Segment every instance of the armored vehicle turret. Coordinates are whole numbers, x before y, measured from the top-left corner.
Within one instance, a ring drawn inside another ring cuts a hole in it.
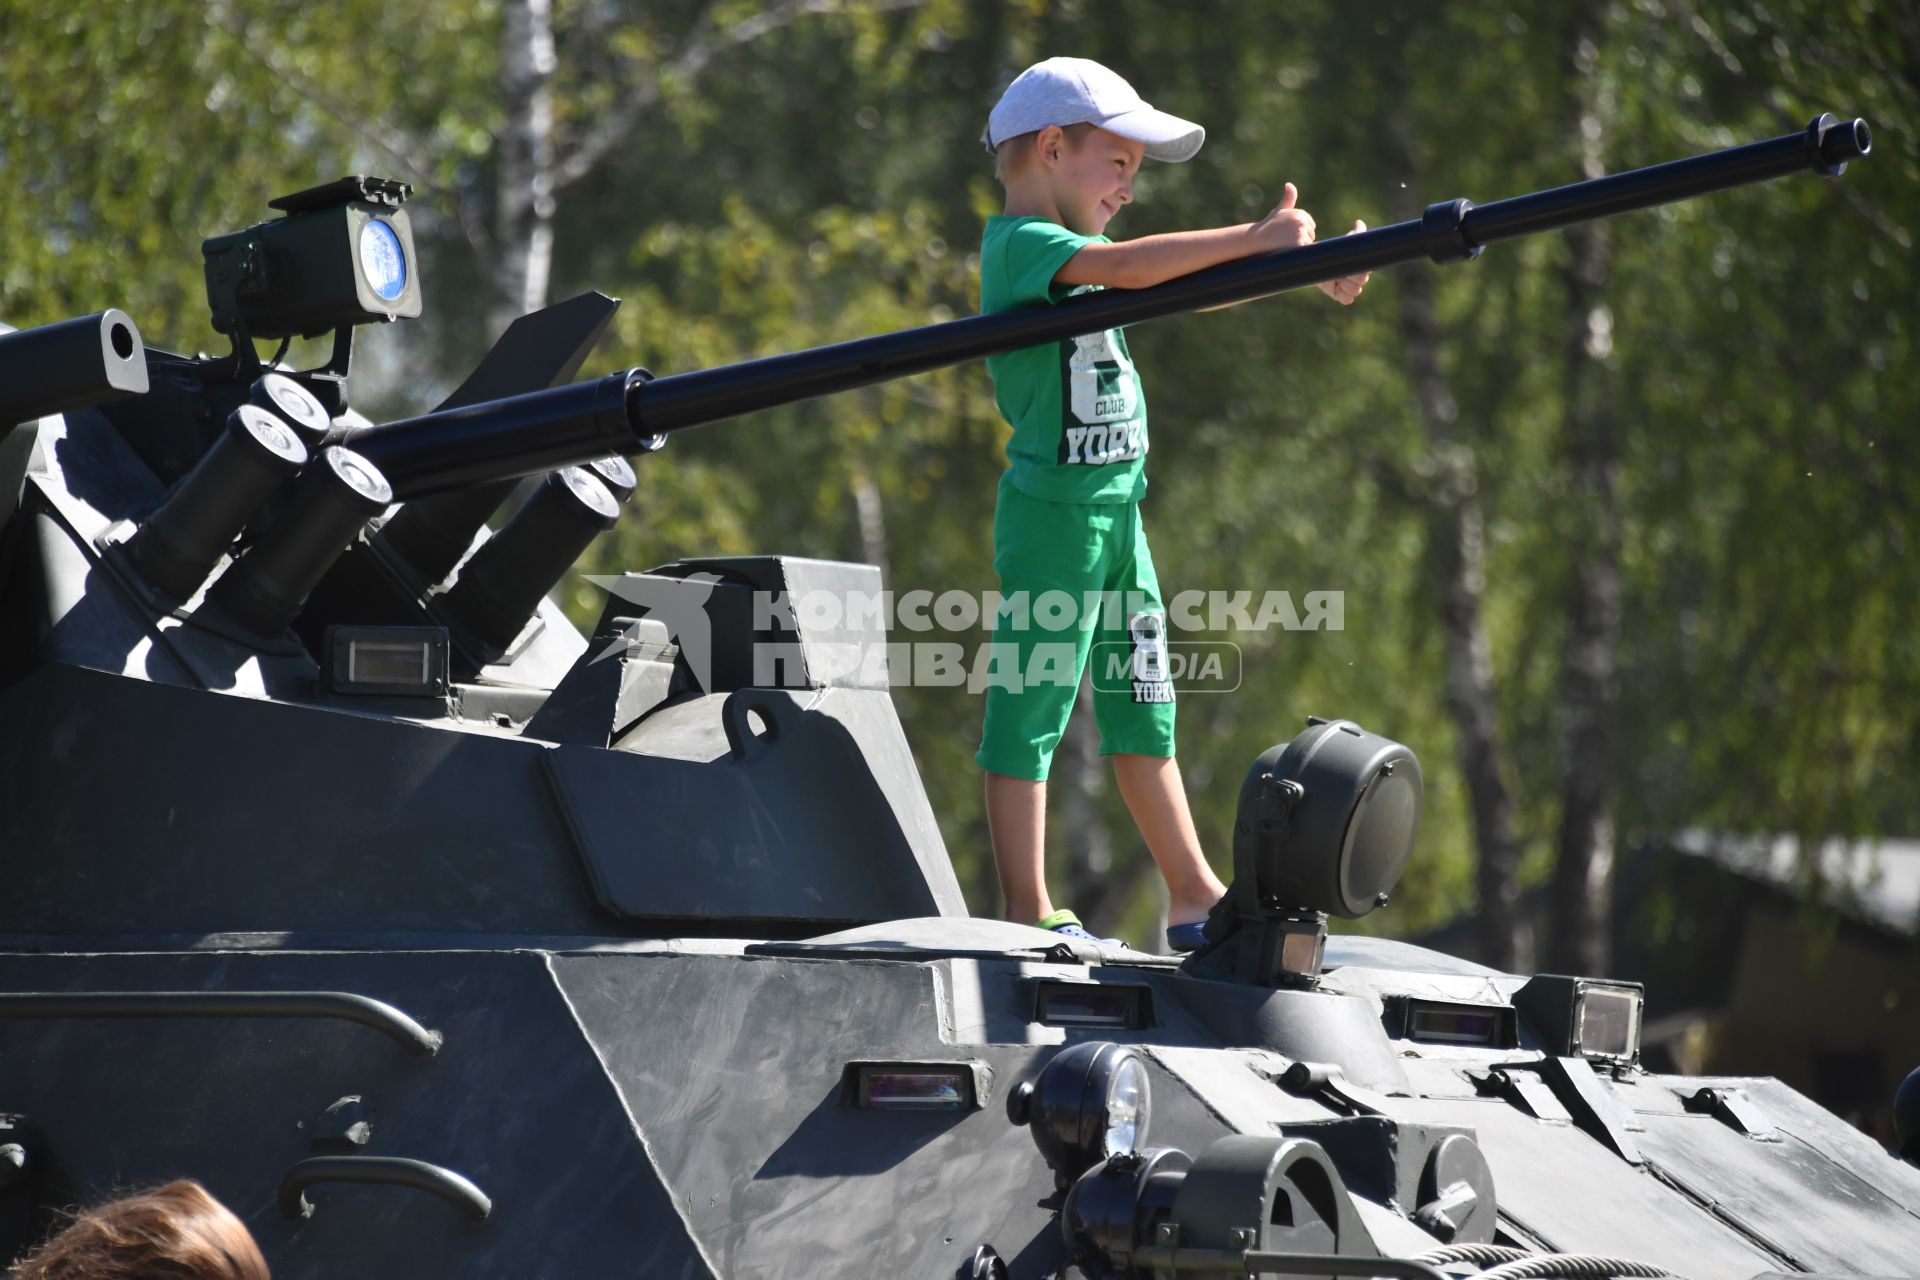
[[[1824,116],[1802,134],[1479,207],[1453,200],[1410,222],[1125,291],[698,372],[575,379],[615,304],[591,294],[520,319],[448,401],[411,419],[375,426],[350,407],[353,326],[419,314],[423,296],[400,184],[356,177],[276,201],[284,216],[206,242],[208,298],[231,355],[195,360],[149,348],[119,310],[0,335],[0,1262],[51,1229],[57,1208],[177,1176],[195,1176],[246,1219],[279,1277],[1239,1276],[1636,1275],[1910,1275],[1920,1254],[1920,1173],[1777,1081],[1656,1076],[1638,1064],[1641,990],[1600,976],[1511,976],[1391,941],[1326,936],[1326,917],[1374,910],[1415,852],[1422,779],[1413,751],[1345,720],[1320,720],[1253,763],[1238,800],[1232,890],[1185,961],[969,917],[880,668],[841,655],[886,638],[852,614],[830,629],[793,604],[810,592],[877,593],[876,569],[795,556],[695,557],[611,580],[603,616],[582,635],[545,596],[632,497],[673,432],[772,405],[1070,335],[1416,260],[1461,260],[1500,239],[1865,155],[1867,128]],[[254,340],[335,333],[332,358],[308,372],[260,359]]]

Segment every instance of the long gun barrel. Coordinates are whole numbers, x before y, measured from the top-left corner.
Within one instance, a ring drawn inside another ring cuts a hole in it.
[[[1078,295],[1051,306],[994,313],[658,379],[637,368],[583,383],[400,421],[365,432],[353,444],[380,467],[400,499],[543,471],[611,454],[646,452],[666,433],[978,358],[1149,319],[1248,300],[1336,278],[1426,259],[1440,263],[1469,259],[1490,243],[1808,170],[1834,177],[1871,150],[1867,122],[1822,114],[1801,132],[1482,205],[1461,199],[1432,205],[1421,218],[1209,268],[1144,290],[1111,289]]]

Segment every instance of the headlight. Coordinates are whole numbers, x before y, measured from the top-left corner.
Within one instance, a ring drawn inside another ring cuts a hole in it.
[[[1513,993],[1512,1001],[1519,1014],[1540,1038],[1544,1050],[1557,1056],[1579,1056],[1623,1066],[1639,1059],[1644,990],[1641,984],[1554,975],[1536,975]]]
[[[1014,1122],[1029,1125],[1041,1155],[1065,1184],[1110,1157],[1143,1148],[1147,1137],[1150,1106],[1150,1084],[1145,1062],[1134,1050],[1108,1042],[1093,1042],[1070,1046],[1052,1059],[1035,1080],[1023,1083],[1010,1096],[1009,1113]]]
[[[1149,1084],[1144,1066],[1138,1057],[1127,1054],[1121,1057],[1113,1074],[1108,1100],[1103,1158],[1140,1149],[1149,1103]]]
[[[1910,1163],[1920,1166],[1920,1068],[1915,1068],[1896,1090],[1894,1105],[1894,1121],[1900,1156]]]
[[[1066,1194],[1060,1223],[1065,1240],[1083,1257],[1103,1260],[1106,1275],[1133,1275],[1137,1250],[1154,1242],[1156,1228],[1170,1216],[1172,1203],[1194,1161],[1180,1150],[1147,1150],[1103,1163],[1079,1178]],[[1088,1274],[1101,1273],[1084,1267]]]
[[[1301,908],[1358,919],[1385,902],[1409,860],[1421,811],[1423,787],[1419,762],[1410,748],[1367,731],[1350,721],[1309,718],[1309,728],[1288,743],[1265,751],[1249,770],[1241,790],[1234,834],[1235,884],[1251,897],[1256,889],[1280,908]]]

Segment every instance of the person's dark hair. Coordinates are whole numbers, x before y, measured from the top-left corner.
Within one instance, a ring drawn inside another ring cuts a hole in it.
[[[116,1200],[81,1213],[71,1225],[7,1273],[9,1280],[270,1280],[268,1266],[244,1224],[194,1180],[179,1180],[145,1193]]]

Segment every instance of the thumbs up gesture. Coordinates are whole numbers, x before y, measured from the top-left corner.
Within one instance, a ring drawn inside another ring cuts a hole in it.
[[[1250,229],[1261,251],[1268,252],[1314,243],[1316,231],[1315,221],[1310,213],[1297,207],[1298,192],[1293,183],[1289,182],[1284,185],[1283,198],[1279,204]]]
[[[1286,182],[1281,202],[1263,218],[1249,229],[1259,247],[1257,252],[1270,252],[1312,244],[1316,238],[1316,224],[1311,214],[1297,206],[1298,192],[1294,184]],[[1344,305],[1352,305],[1370,278],[1370,273],[1360,273],[1320,283],[1318,287],[1330,297]],[[1364,221],[1356,220],[1349,235],[1367,230]]]

